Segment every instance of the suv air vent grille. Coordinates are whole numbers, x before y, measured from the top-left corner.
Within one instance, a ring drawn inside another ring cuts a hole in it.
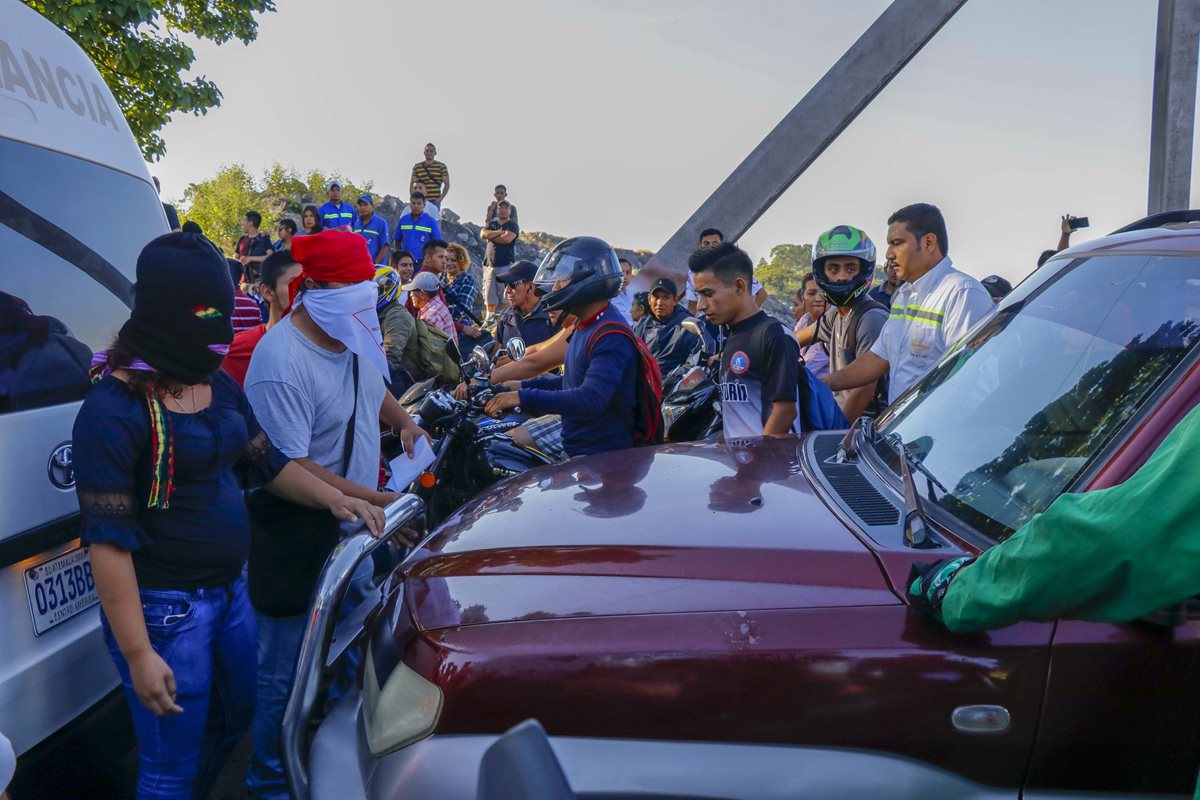
[[[843,435],[839,433],[815,435],[813,443],[813,452],[821,472],[833,490],[848,508],[868,527],[891,526],[899,523],[900,511],[882,495],[861,473],[859,468],[853,464],[837,464],[831,460],[835,455]]]

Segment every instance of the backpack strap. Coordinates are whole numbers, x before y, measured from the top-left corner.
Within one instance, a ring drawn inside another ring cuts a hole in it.
[[[848,327],[848,341],[842,345],[842,349],[857,354],[857,334],[859,322],[867,312],[877,308],[888,313],[888,307],[864,294],[862,299],[851,310]]]
[[[589,336],[587,343],[587,352],[590,357],[595,346],[601,338],[612,333],[622,333],[633,342],[634,335],[632,330],[625,323],[615,320],[607,320],[596,327],[596,328]]]

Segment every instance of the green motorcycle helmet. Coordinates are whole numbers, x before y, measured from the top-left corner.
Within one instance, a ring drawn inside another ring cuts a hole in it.
[[[814,248],[813,275],[821,294],[833,305],[843,307],[851,305],[868,290],[875,269],[876,247],[863,230],[851,226],[839,225],[821,234]],[[831,257],[855,257],[861,262],[862,268],[858,275],[847,281],[832,281],[825,275],[824,262]]]

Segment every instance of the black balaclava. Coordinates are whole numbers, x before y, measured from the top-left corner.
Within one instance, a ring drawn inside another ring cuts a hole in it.
[[[136,264],[135,302],[131,317],[120,330],[119,337],[131,351],[160,373],[189,385],[204,382],[219,368],[233,338],[232,316],[234,308],[234,292],[225,258],[213,243],[201,234],[174,232],[153,239],[142,251]]]

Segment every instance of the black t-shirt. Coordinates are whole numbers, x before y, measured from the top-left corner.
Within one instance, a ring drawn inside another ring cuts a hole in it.
[[[239,256],[251,257],[268,255],[273,251],[271,239],[269,235],[264,233],[259,233],[252,237],[244,235],[239,240],[237,244],[237,251]]]
[[[763,428],[770,415],[773,403],[784,400],[793,400],[799,409],[799,347],[794,337],[781,323],[760,310],[756,315],[731,326],[724,348],[721,363],[721,379],[723,426],[726,441],[762,435]],[[799,413],[792,430],[800,431]]]
[[[497,268],[506,267],[512,264],[515,259],[515,244],[518,239],[514,238],[510,244],[502,244],[498,242],[493,243],[494,256],[491,265]],[[520,229],[515,219],[501,225],[496,222],[488,223],[487,230],[498,230],[511,231],[519,237]]]

